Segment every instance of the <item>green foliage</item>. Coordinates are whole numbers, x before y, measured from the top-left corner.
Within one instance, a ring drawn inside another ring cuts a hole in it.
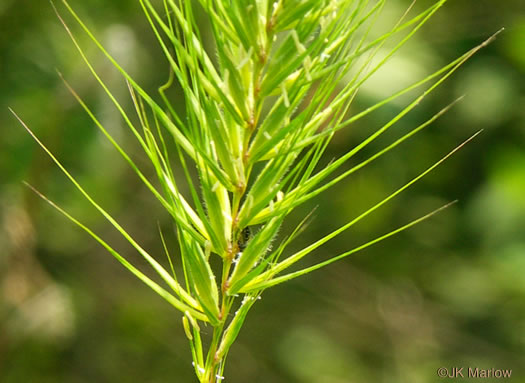
[[[57,11],[58,16],[86,64],[121,115],[155,171],[157,182],[152,182],[113,137],[77,93],[65,83],[93,121],[173,219],[178,237],[180,261],[184,275],[182,284],[175,274],[172,259],[161,232],[161,238],[172,269],[168,271],[151,255],[105,210],[99,205],[42,142],[28,129],[35,139],[89,202],[110,222],[147,262],[168,288],[163,288],[78,220],[50,201],[55,208],[93,237],[130,271],[183,314],[183,325],[191,347],[196,374],[201,382],[221,381],[226,357],[242,326],[249,310],[265,289],[325,266],[387,238],[430,217],[441,208],[362,245],[307,268],[291,271],[291,267],[318,248],[372,213],[434,169],[459,148],[454,150],[416,177],[343,226],[301,250],[289,254],[288,245],[300,231],[305,221],[276,248],[272,247],[285,220],[293,210],[388,152],[434,122],[448,107],[396,141],[345,171],[340,171],[355,155],[395,125],[492,38],[421,80],[360,112],[349,110],[361,86],[389,60],[447,1],[441,0],[412,17],[408,9],[390,29],[377,37],[369,37],[386,2],[361,0],[286,1],[250,0],[242,2],[200,0],[197,5],[190,1],[165,0],[158,6],[147,0],[139,1],[169,65],[172,77],[158,90],[162,103],[140,86],[110,54],[68,3],[63,0],[66,9],[82,30],[121,73],[128,85],[136,116],[128,113],[95,69],[78,39]],[[327,147],[336,133],[392,101],[421,87],[426,87],[394,117],[355,147],[325,166],[319,166]],[[214,42],[214,53],[206,50],[196,13],[202,11],[207,15]],[[184,95],[185,116],[180,115],[166,93],[176,80]],[[205,357],[199,321],[211,324],[213,334]],[[222,264],[220,276],[211,265],[218,260]],[[249,227],[255,232],[248,238],[243,237]],[[391,48],[386,43],[396,41]]]

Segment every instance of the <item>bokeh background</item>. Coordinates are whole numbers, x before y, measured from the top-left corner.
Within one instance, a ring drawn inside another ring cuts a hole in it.
[[[438,367],[468,367],[513,369],[512,382],[525,382],[525,9],[523,0],[451,0],[395,58],[363,88],[352,110],[360,110],[447,63],[503,27],[507,29],[397,125],[393,132],[367,150],[368,155],[422,122],[462,94],[467,97],[431,127],[321,197],[313,220],[297,247],[335,229],[414,176],[479,129],[485,131],[440,168],[353,229],[327,244],[314,258],[336,254],[382,234],[455,198],[460,202],[419,226],[328,268],[268,291],[253,309],[229,358],[226,374],[229,382],[345,383],[350,382],[436,382]],[[8,112],[10,105],[95,196],[152,253],[161,255],[156,222],[169,229],[169,218],[102,136],[65,88],[56,71],[60,71],[122,143],[134,154],[139,154],[116,112],[87,70],[47,1],[1,0],[0,5],[0,382],[72,383],[95,382],[194,382],[191,358],[178,313],[127,272],[92,239],[71,224],[21,183],[27,181],[73,214],[130,257],[140,262],[118,234],[91,208]],[[153,90],[166,80],[168,70],[136,0],[72,2],[75,8],[117,58],[147,88]],[[350,148],[400,111],[404,104],[396,101],[337,136],[326,158],[336,156]],[[76,33],[96,66],[123,101],[129,103],[125,83],[81,33]],[[390,0],[385,20],[400,14],[408,2]],[[293,216],[289,228],[306,213],[312,204]],[[421,1],[420,8],[432,2]]]

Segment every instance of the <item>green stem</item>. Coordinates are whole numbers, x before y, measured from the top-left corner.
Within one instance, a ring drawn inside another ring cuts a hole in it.
[[[216,359],[217,350],[221,339],[224,327],[224,320],[218,327],[214,327],[212,341],[209,348],[207,358],[203,380],[201,380],[201,383],[217,383],[221,381],[217,379],[220,364],[221,361]]]

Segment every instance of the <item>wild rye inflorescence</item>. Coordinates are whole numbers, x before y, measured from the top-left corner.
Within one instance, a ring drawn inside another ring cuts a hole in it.
[[[50,151],[30,132],[36,140],[90,203],[112,224],[149,264],[164,283],[164,287],[148,277],[86,226],[50,201],[55,208],[86,231],[137,277],[182,313],[183,326],[189,340],[196,374],[201,383],[222,381],[226,357],[242,326],[248,312],[265,289],[318,269],[391,236],[429,217],[443,207],[365,244],[307,268],[291,271],[291,267],[325,243],[367,216],[434,169],[457,149],[351,221],[300,251],[290,253],[287,246],[300,231],[304,221],[280,243],[274,244],[277,233],[290,212],[386,153],[435,121],[448,107],[377,153],[343,172],[339,171],[356,154],[389,129],[454,72],[490,39],[423,79],[358,113],[348,111],[361,86],[391,58],[447,1],[441,0],[416,15],[410,15],[410,8],[389,31],[371,40],[369,35],[386,0],[248,0],[242,1],[220,0],[164,0],[156,6],[148,0],[139,0],[171,70],[169,81],[159,89],[163,103],[158,103],[117,63],[67,2],[63,0],[64,5],[83,31],[120,72],[128,84],[138,123],[134,122],[98,74],[76,38],[57,11],[58,16],[86,64],[119,112],[156,171],[161,190],[157,189],[70,86],[66,85],[99,128],[171,216],[176,226],[183,279],[177,277],[173,269],[167,270],[129,235],[119,223],[91,197]],[[397,115],[358,145],[325,166],[318,166],[329,143],[337,132],[395,99],[421,86],[425,89]],[[216,51],[208,52],[204,47],[202,32],[195,19],[196,6],[207,15]],[[165,91],[176,81],[181,86],[185,102],[185,117],[177,112]],[[203,323],[214,329],[206,348],[200,337]],[[176,179],[173,167],[174,157],[183,171],[186,180]],[[215,275],[210,263],[213,257],[223,262],[221,272]],[[392,38],[399,39],[392,48],[384,44]],[[186,195],[180,192],[183,180],[190,192]],[[161,239],[171,264],[172,260],[162,234]],[[198,182],[192,175],[196,171]]]

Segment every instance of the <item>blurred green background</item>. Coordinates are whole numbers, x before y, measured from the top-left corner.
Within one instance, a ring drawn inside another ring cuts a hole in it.
[[[478,44],[502,27],[507,28],[494,43],[481,51],[384,138],[367,150],[368,155],[417,125],[463,94],[467,97],[431,127],[352,178],[321,196],[314,219],[297,248],[335,229],[420,172],[480,128],[485,131],[440,168],[353,229],[327,244],[314,258],[336,254],[382,234],[455,198],[459,203],[417,227],[328,268],[268,291],[254,308],[229,357],[226,373],[228,382],[344,383],[349,382],[436,382],[438,367],[512,368],[512,382],[525,382],[525,8],[522,0],[451,0],[395,58],[363,88],[352,110],[357,111],[429,73]],[[96,197],[152,253],[161,255],[156,222],[169,229],[170,219],[101,135],[61,82],[57,68],[120,141],[135,155],[139,154],[116,112],[87,70],[48,2],[1,0],[0,5],[0,382],[194,382],[191,358],[178,313],[127,272],[97,244],[22,185],[25,180],[77,217],[135,261],[141,262],[115,231],[92,209],[7,111],[10,105]],[[117,58],[148,89],[154,90],[167,78],[168,70],[136,0],[72,2],[75,8]],[[349,149],[399,112],[404,104],[395,102],[336,136],[326,159]],[[129,103],[126,86],[111,65],[77,32],[100,72],[124,102]],[[385,17],[399,15],[407,1],[391,1]],[[293,216],[289,228],[306,214],[310,205]]]

